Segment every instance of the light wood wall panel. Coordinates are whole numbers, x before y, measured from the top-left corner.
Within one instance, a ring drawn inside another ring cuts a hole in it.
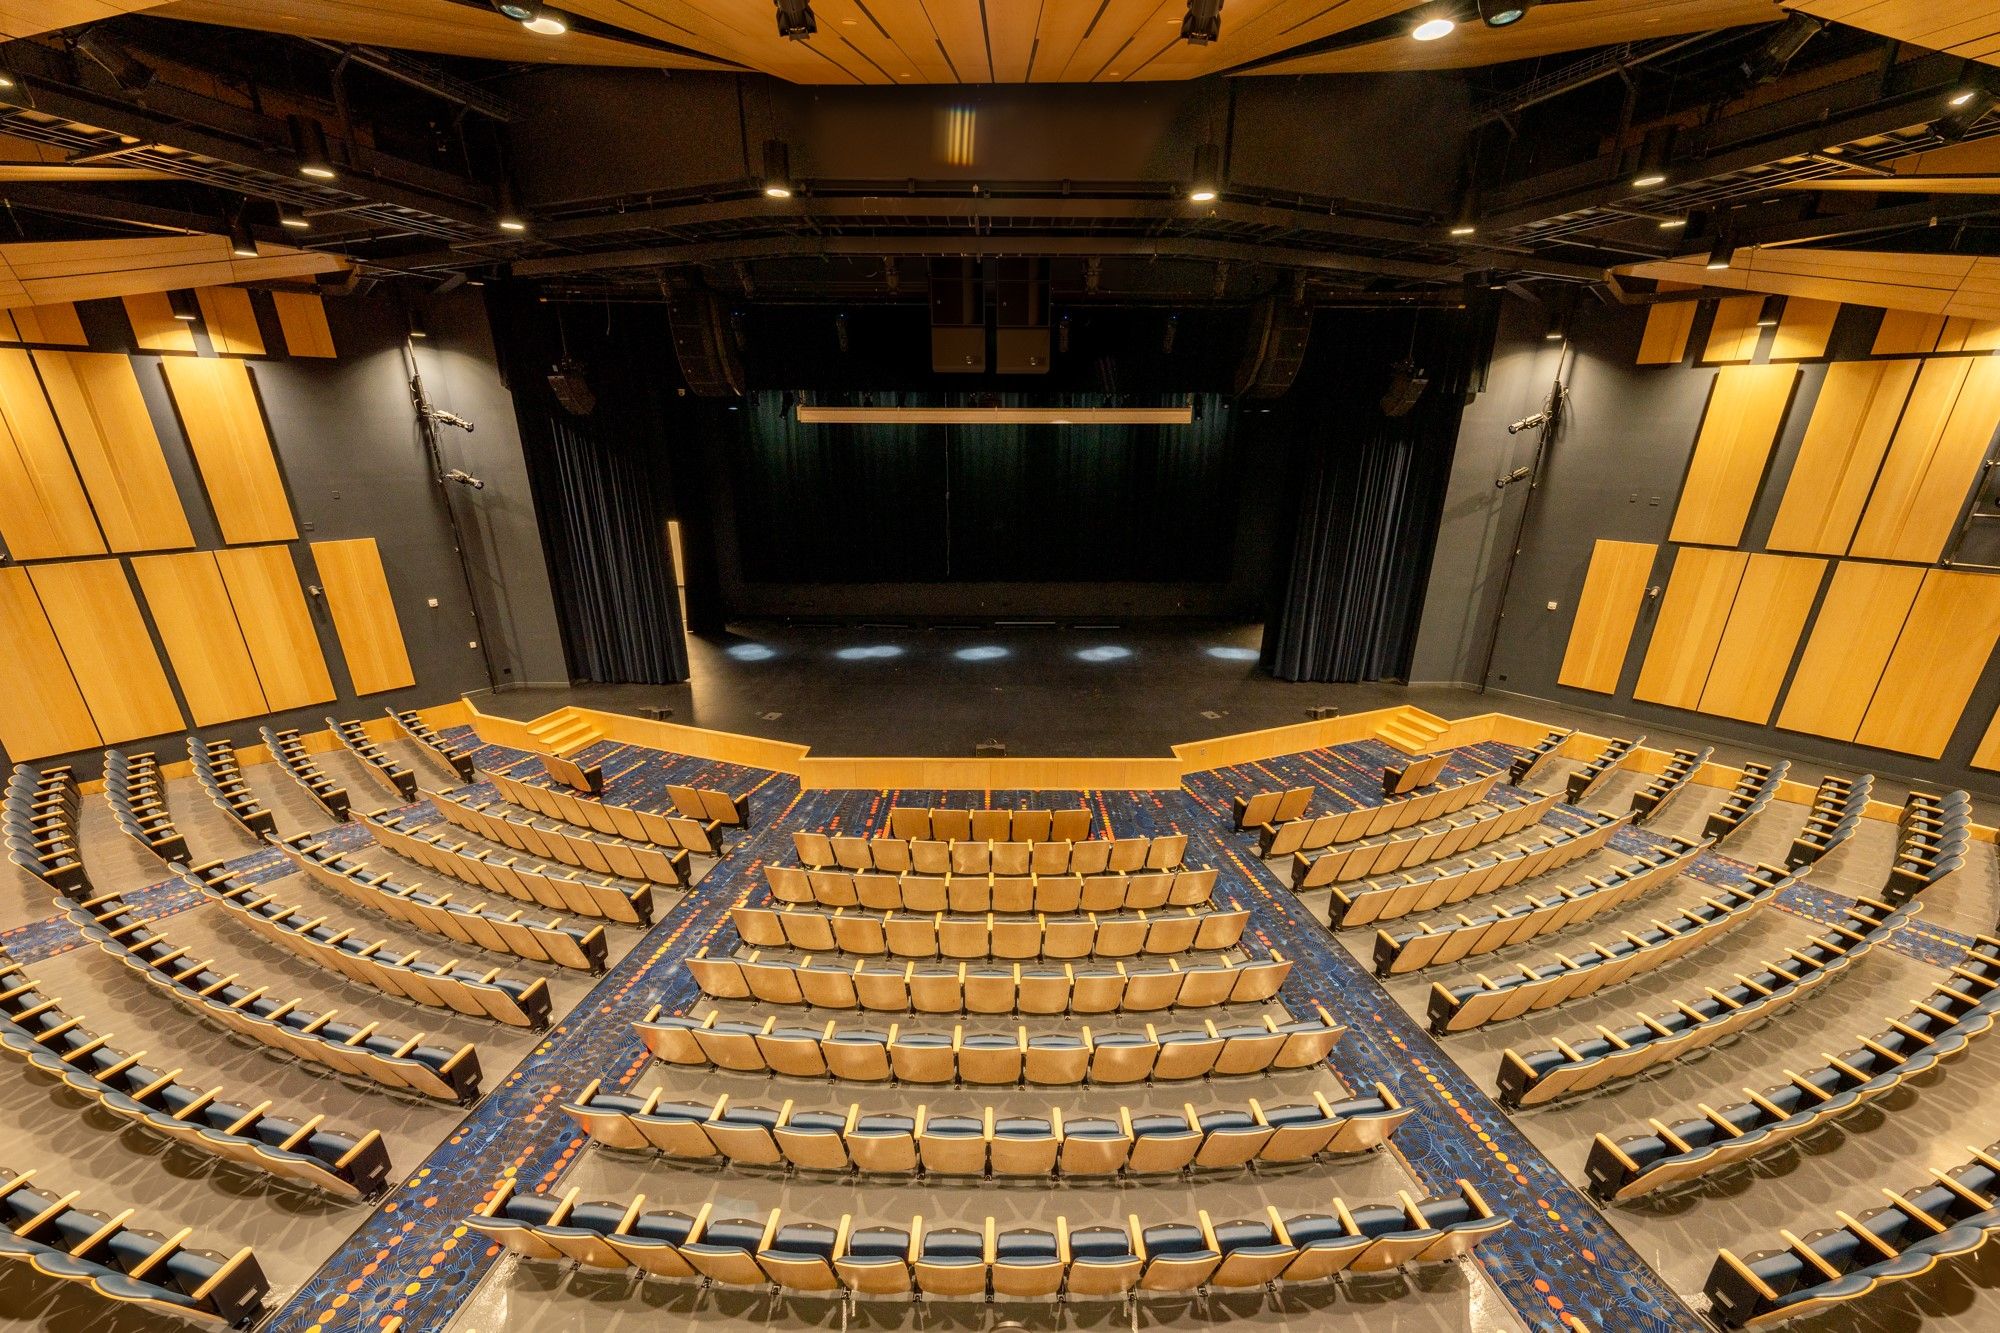
[[[1741,363],[1753,360],[1763,331],[1758,325],[1764,303],[1762,295],[1722,299],[1718,301],[1702,361],[1716,363]]]
[[[131,563],[195,724],[202,727],[270,712],[213,552],[200,551],[136,558]]]
[[[308,358],[335,358],[337,353],[322,299],[318,294],[275,291],[273,301],[288,354],[293,357]]]
[[[281,712],[333,699],[335,691],[290,550],[285,546],[235,547],[213,553],[270,711]]]
[[[1962,352],[1967,353],[1990,352],[2000,348],[2000,319],[1981,319],[1959,316],[1947,320],[1939,339],[1937,350],[1941,352]]]
[[[14,560],[30,560],[103,554],[106,548],[89,503],[28,353],[18,349],[0,349],[0,535]]]
[[[1740,539],[1799,372],[1794,365],[1725,367],[1718,371],[1669,537],[1674,542],[1733,547]]]
[[[109,744],[182,730],[187,726],[120,560],[108,559],[40,564],[28,570],[36,592],[102,739]]]
[[[25,569],[0,566],[0,745],[12,760],[19,761],[95,748],[103,743]]]
[[[1770,357],[1772,361],[1817,359],[1825,355],[1841,308],[1841,303],[1797,297],[1787,299],[1773,341]]]
[[[247,365],[236,360],[171,358],[161,364],[226,544],[289,542],[298,536],[287,495]]]
[[[211,347],[217,354],[263,356],[266,349],[248,290],[231,287],[202,287],[195,292]]]
[[[2000,576],[1933,569],[1927,572],[1855,740],[1860,744],[1936,759],[1943,753],[2000,636]]]
[[[1819,589],[1827,562],[1820,559],[1753,553],[1745,568],[1699,702],[1698,712],[1766,725],[1769,721]]]
[[[1634,698],[1690,710],[1697,708],[1723,635],[1748,557],[1745,552],[1686,547],[1676,553],[1675,563],[1634,692]]]
[[[1585,582],[1577,603],[1559,679],[1561,685],[1603,693],[1615,693],[1657,551],[1655,544],[1600,540],[1595,543]]]
[[[1646,324],[1636,363],[1640,365],[1678,365],[1683,361],[1699,303],[1692,301],[1659,302],[1649,307]]]
[[[1767,543],[1771,549],[1837,555],[1846,554],[1922,364],[1915,360],[1836,363],[1828,368]]]
[[[312,542],[312,551],[356,694],[367,694],[407,687],[416,683],[377,546],[374,538]]]
[[[1902,356],[1931,353],[1936,350],[1945,322],[1944,315],[1910,310],[1892,309],[1886,310],[1872,347],[1872,354]]]
[[[1838,564],[1778,718],[1778,727],[1841,740],[1852,740],[1860,727],[1924,577],[1922,568],[1843,561]]]
[[[1941,556],[2000,421],[2000,358],[1949,358],[1927,361],[1918,378],[1851,546],[1855,556],[1931,563]]]
[[[1984,733],[1971,761],[1971,767],[1991,771],[2000,771],[2000,710],[1996,712]]]
[[[1,313],[6,317],[0,323],[0,340],[34,344],[83,347],[89,345],[74,303],[60,302],[48,305],[16,307]]]
[[[120,354],[37,350],[33,358],[109,546],[114,552],[187,548],[194,544],[183,508],[130,361]]]
[[[195,352],[196,346],[191,323],[176,318],[168,292],[157,291],[124,296],[121,300],[134,333],[137,346],[142,350],[165,352]]]

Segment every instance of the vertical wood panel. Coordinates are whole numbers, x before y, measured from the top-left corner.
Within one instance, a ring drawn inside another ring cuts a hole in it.
[[[1839,555],[1847,552],[1922,362],[1912,360],[1837,363],[1829,367],[1768,540],[1771,549]]]
[[[1996,711],[1977,748],[1971,762],[1971,767],[1991,771],[2000,771],[2000,711]]]
[[[202,287],[195,292],[212,349],[220,355],[265,355],[266,348],[257,322],[249,292],[236,287]]]
[[[1766,725],[1769,721],[1822,580],[1826,560],[1753,553],[1749,558],[1700,699],[1699,712]]]
[[[194,352],[196,347],[191,324],[175,317],[169,295],[163,291],[124,296],[121,300],[134,333],[137,346],[142,350],[168,352]]]
[[[1918,378],[1850,550],[1856,556],[1930,563],[1940,558],[2000,421],[2000,358],[1954,358],[1928,361]]]
[[[1900,310],[1886,310],[1872,348],[1872,354],[1905,356],[1915,354],[1926,354],[1935,351],[1945,323],[1945,316]]]
[[[1915,567],[1844,562],[1838,564],[1777,721],[1780,728],[1850,741],[1859,729],[1925,574]]]
[[[131,563],[195,724],[205,726],[270,712],[213,553],[196,552],[135,558]]]
[[[1841,306],[1839,302],[1817,300],[1801,297],[1792,297],[1787,300],[1775,334],[1770,356],[1772,361],[1817,359],[1825,355]]]
[[[103,554],[107,548],[28,353],[18,349],[0,349],[0,535],[15,560],[30,560]]]
[[[1933,758],[1941,757],[2000,636],[2000,576],[1933,570],[1927,572],[1855,740],[1860,744]]]
[[[1688,548],[1679,550],[1633,697],[1691,711],[1699,703],[1748,559],[1746,552]]]
[[[33,357],[107,541],[114,552],[182,548],[195,544],[130,361],[120,354],[36,350]]]
[[[1615,693],[1657,550],[1655,544],[1599,540],[1594,545],[1589,568],[1576,608],[1558,681],[1561,685],[1604,693]]]
[[[273,293],[273,301],[288,355],[301,358],[334,358],[337,354],[321,297],[313,293],[298,293],[278,291]]]
[[[0,566],[0,744],[12,759],[18,761],[94,748],[103,743],[25,569]]]
[[[1755,355],[1762,332],[1757,323],[1764,305],[1764,296],[1726,298],[1719,301],[1702,358],[1706,362],[1742,363],[1750,361]]]
[[[101,738],[108,744],[183,730],[186,724],[120,561],[111,559],[36,565],[28,572]]]
[[[415,681],[375,539],[369,538],[311,543],[313,553],[356,694],[367,694],[408,687]]]
[[[1684,358],[1693,322],[1699,307],[1695,301],[1659,302],[1649,307],[1645,329],[1636,363],[1640,365],[1679,365]]]
[[[213,553],[270,711],[280,712],[330,700],[336,695],[289,548],[282,546],[232,548]]]
[[[1798,374],[1794,365],[1726,367],[1718,371],[1669,537],[1672,542],[1732,546],[1739,542]]]
[[[1990,352],[2000,348],[2000,320],[1953,317],[1946,321],[1936,349],[1940,352]]]
[[[298,537],[290,506],[248,369],[240,360],[173,358],[161,363],[226,544],[291,541]]]
[[[83,347],[89,345],[75,305],[69,301],[51,304],[14,308],[6,312],[11,318],[14,334],[11,340],[32,344]]]

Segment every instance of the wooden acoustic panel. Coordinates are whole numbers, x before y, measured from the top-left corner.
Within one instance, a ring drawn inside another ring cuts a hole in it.
[[[416,683],[377,546],[374,538],[312,542],[312,551],[356,694],[370,694],[407,687]]]
[[[113,552],[186,548],[195,545],[182,505],[130,361],[119,354],[36,350],[32,355],[104,535]]]
[[[28,353],[18,349],[0,349],[0,536],[14,560],[35,560],[103,554],[107,548]]]
[[[1595,543],[1585,581],[1578,600],[1559,677],[1560,685],[1603,693],[1615,693],[1637,618],[1641,609],[1657,549],[1655,544],[1602,540]]]
[[[275,291],[272,296],[288,355],[295,358],[335,358],[337,353],[322,299],[318,294]]]
[[[109,744],[185,730],[186,724],[120,560],[108,559],[40,564],[29,569],[33,585],[102,739]]]
[[[1974,319],[1969,317],[1956,316],[1946,320],[1938,342],[1937,350],[1941,353],[1970,353],[1991,352],[2000,348],[2000,319]]]
[[[1775,361],[1816,359],[1825,356],[1841,307],[1841,303],[1801,298],[1787,298],[1774,337],[1769,359]]]
[[[1846,554],[1922,364],[1915,360],[1834,363],[1828,368],[1767,543],[1771,549],[1837,555]]]
[[[1919,375],[1855,535],[1850,554],[1862,557],[1930,563],[1941,557],[2000,422],[2000,358],[1948,358],[1928,361]]]
[[[1847,741],[1855,739],[1926,572],[1916,567],[1841,561],[1835,571],[1776,724],[1781,728]]]
[[[1765,725],[1769,722],[1822,581],[1826,560],[1766,554],[1751,554],[1739,584],[1698,707],[1699,712]]]
[[[1970,762],[1973,768],[1990,771],[2000,771],[2000,709],[1995,714],[1983,735]]]
[[[266,350],[249,292],[236,287],[203,287],[196,290],[197,301],[212,349],[219,355],[263,356]]]
[[[123,296],[121,301],[133,330],[137,348],[147,351],[193,353],[196,349],[192,323],[176,318],[169,294],[163,290]]]
[[[1945,317],[1939,314],[1897,309],[1885,310],[1870,354],[1901,356],[1928,354],[1936,350],[1945,325]]]
[[[103,743],[25,568],[0,567],[0,745],[13,760],[20,761],[96,748]]]
[[[161,364],[225,541],[230,545],[292,541],[298,536],[287,494],[248,369],[240,360],[170,358]]]
[[[1936,759],[1942,755],[2000,636],[2000,576],[1934,569],[1927,572],[1855,739],[1858,744]]]
[[[1764,305],[1764,297],[1748,296],[1718,300],[1702,360],[1711,363],[1744,363],[1753,360],[1763,331],[1758,324]]]
[[[88,342],[74,303],[62,302],[46,305],[17,307],[0,313],[0,340],[41,345],[86,347]]]
[[[1799,373],[1795,365],[1729,366],[1718,371],[1669,536],[1674,542],[1733,547],[1740,539]]]
[[[1683,361],[1695,316],[1700,304],[1694,301],[1657,302],[1648,308],[1647,320],[1636,364],[1641,365],[1678,365]]]
[[[2000,256],[1854,250],[1808,249],[1794,246],[1739,247],[1727,270],[1707,270],[1705,253],[1620,267],[1616,272],[1661,281],[1693,281],[1712,287],[1842,302],[1927,316],[1963,316],[1979,320],[2000,319]],[[1918,323],[1907,333],[1893,332],[1883,349],[1890,354],[1905,355],[1931,351],[1937,340],[1924,347],[1924,326]],[[1869,177],[1871,189],[1884,178]]]
[[[1791,7],[1814,16],[1855,27],[1919,47],[1971,60],[2000,63],[2000,13],[1986,0],[1791,0]]]
[[[134,558],[132,565],[195,725],[206,726],[270,712],[213,552],[200,551]]]
[[[331,700],[336,695],[290,549],[285,546],[235,547],[213,553],[270,712],[281,712]]]
[[[1675,563],[1634,692],[1634,698],[1692,711],[1699,704],[1749,557],[1744,552],[1690,547],[1676,552]]]

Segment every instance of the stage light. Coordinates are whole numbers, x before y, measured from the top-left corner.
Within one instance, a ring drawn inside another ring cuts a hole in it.
[[[1439,16],[1420,23],[1412,30],[1411,35],[1416,41],[1427,42],[1438,40],[1451,34],[1457,26],[1452,18]]]
[[[1247,647],[1218,645],[1203,649],[1207,656],[1221,660],[1234,661],[1257,661],[1261,653],[1256,649]]]
[[[528,231],[527,215],[516,205],[511,181],[503,176],[498,183],[497,194],[496,225],[502,231],[519,234]]]
[[[1478,0],[1477,8],[1481,18],[1488,27],[1498,28],[1510,26],[1520,21],[1533,6],[1535,0]]]
[[[198,301],[191,290],[175,290],[167,293],[173,318],[179,321],[190,323],[198,322],[200,317]]]
[[[1682,229],[1687,226],[1687,218],[1683,217],[1660,218],[1658,225],[1661,230],[1671,230]]]
[[[407,337],[412,340],[426,340],[428,335],[419,311],[412,307],[407,312]]]
[[[1705,266],[1708,270],[1715,271],[1727,270],[1731,267],[1736,247],[1733,237],[1727,229],[1718,232],[1715,238]]]
[[[1654,125],[1646,131],[1642,141],[1638,163],[1632,182],[1634,188],[1646,189],[1664,184],[1669,178],[1668,169],[1678,129],[1674,124]]]
[[[837,659],[845,661],[854,661],[890,659],[902,656],[906,650],[898,645],[856,645],[837,650],[834,655]]]
[[[10,89],[16,86],[14,79],[5,74],[0,74],[0,89]]]
[[[774,0],[778,35],[791,40],[806,40],[817,32],[816,18],[808,0]]]
[[[534,13],[528,18],[522,21],[522,26],[529,31],[542,35],[562,35],[568,31],[568,23],[566,17],[558,11],[545,7],[537,6]]]
[[[1954,142],[1963,138],[2000,100],[2000,94],[1996,94],[1996,84],[2000,84],[2000,75],[1983,69],[1975,72],[1947,101],[1954,113],[1935,123],[1933,129],[1942,138]]]
[[[1194,170],[1187,195],[1191,202],[1202,203],[1214,201],[1219,194],[1221,179],[1219,148],[1213,144],[1202,144],[1196,149]]]
[[[1194,45],[1206,45],[1220,39],[1220,18],[1224,0],[1188,0],[1187,11],[1181,22],[1180,33],[1182,40]]]
[[[1091,663],[1106,663],[1122,660],[1133,656],[1133,651],[1129,648],[1117,645],[1102,645],[1077,651],[1075,655],[1079,660]]]
[[[982,645],[958,649],[951,655],[957,660],[968,662],[980,662],[997,660],[1009,657],[1011,653],[1009,649],[995,645]]]
[[[292,206],[281,204],[278,207],[278,220],[281,227],[296,230],[308,230],[311,226],[310,220],[301,212]]]
[[[230,224],[230,249],[233,257],[249,259],[258,257],[259,253],[257,242],[251,230],[247,215],[247,201],[239,209]]]
[[[763,192],[768,197],[776,199],[786,199],[793,197],[794,191],[789,165],[788,145],[782,140],[772,139],[765,142],[763,148]]]
[[[1449,234],[1454,237],[1468,237],[1477,234],[1477,225],[1470,221],[1462,221],[1450,227]]]
[[[324,130],[317,120],[301,115],[294,115],[288,118],[294,153],[298,160],[300,174],[316,179],[331,180],[337,176],[329,154]]]
[[[726,655],[737,661],[750,662],[768,661],[778,656],[775,650],[764,644],[752,642],[733,644],[725,650]]]
[[[1774,30],[1762,46],[1741,63],[1738,71],[1745,81],[1753,85],[1769,83],[1780,77],[1802,48],[1825,27],[1825,21],[1806,14],[1794,13]]]

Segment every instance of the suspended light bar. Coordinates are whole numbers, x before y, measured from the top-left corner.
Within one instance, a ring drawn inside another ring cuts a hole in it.
[[[799,405],[796,409],[796,420],[809,424],[1081,425],[1085,424],[1184,425],[1193,422],[1192,405],[1155,408],[1045,408],[1023,407],[971,408],[935,407],[844,407]]]

